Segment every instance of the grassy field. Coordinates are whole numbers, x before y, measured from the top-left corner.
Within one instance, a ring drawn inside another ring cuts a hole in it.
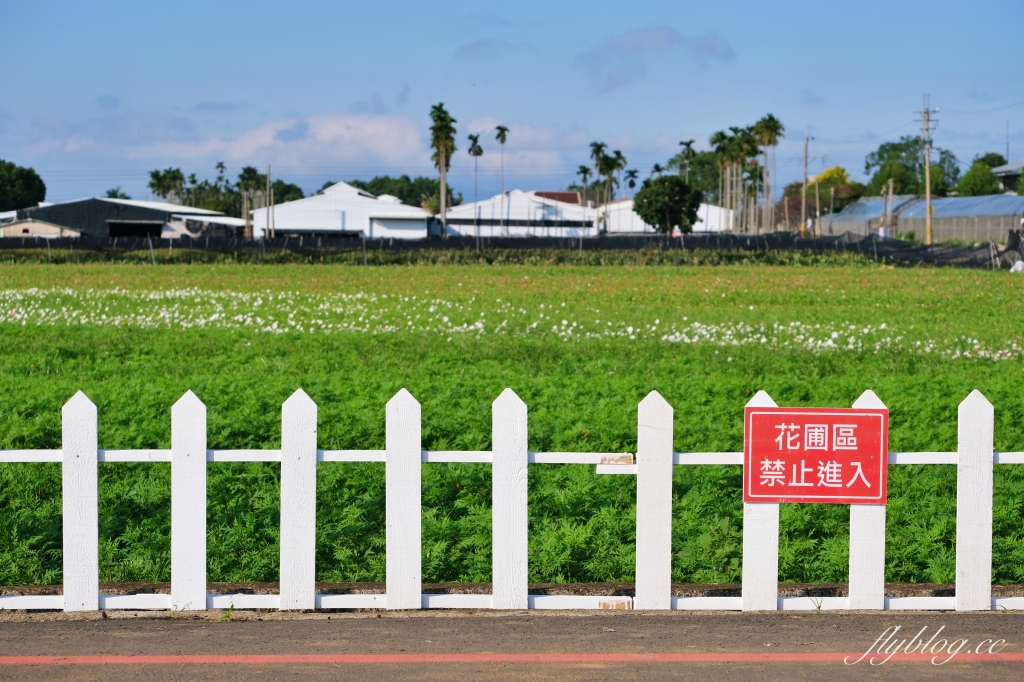
[[[281,402],[300,386],[319,404],[320,448],[383,448],[385,402],[403,386],[423,403],[423,442],[427,449],[487,449],[491,401],[508,386],[529,405],[532,450],[635,451],[637,402],[655,388],[676,408],[676,450],[740,450],[742,406],[757,389],[765,389],[782,405],[849,405],[865,388],[873,389],[890,408],[893,450],[955,450],[957,404],[976,387],[996,405],[996,449],[1024,450],[1024,279],[1003,272],[857,267],[570,267],[478,265],[356,268],[342,265],[0,265],[0,448],[60,447],[60,405],[81,388],[99,405],[100,448],[169,447],[169,407],[190,388],[208,405],[210,448],[278,447]],[[634,477],[596,475],[591,466],[535,466],[530,469],[530,573],[533,581],[630,580],[634,570]],[[101,579],[166,581],[169,577],[169,464],[100,464]],[[278,466],[263,464],[209,465],[209,580],[277,580]],[[673,581],[737,581],[740,576],[742,513],[739,467],[677,467],[674,480]],[[318,474],[318,578],[325,580],[382,580],[384,575],[384,465],[324,463]],[[950,582],[954,579],[955,469],[950,466],[891,466],[886,578],[891,581]],[[490,473],[488,465],[424,465],[424,579],[479,581],[490,577]],[[60,582],[60,470],[53,464],[0,465],[0,585]],[[849,508],[829,505],[783,505],[779,577],[792,581],[843,581],[847,573]],[[994,581],[1024,583],[1024,466],[996,468]]]

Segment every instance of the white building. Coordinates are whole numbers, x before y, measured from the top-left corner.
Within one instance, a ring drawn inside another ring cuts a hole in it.
[[[629,234],[652,233],[657,231],[655,227],[645,223],[633,209],[635,204],[632,198],[611,203],[599,209],[602,218],[607,220],[607,234]],[[694,233],[710,232],[730,232],[733,218],[733,211],[719,207],[702,203],[699,207],[698,214],[699,221],[691,227]]]
[[[452,207],[447,214],[447,228],[450,235],[477,237],[526,236],[539,237],[592,237],[598,234],[596,223],[599,210],[543,196],[544,192],[512,190],[503,195],[499,195],[482,201]],[[567,193],[551,193],[561,195]]]
[[[361,235],[366,238],[425,239],[431,214],[421,208],[402,204],[398,198],[387,195],[376,196],[340,181],[317,195],[295,201],[279,204],[273,207],[272,224],[276,234],[338,234]],[[253,210],[253,237],[262,240],[267,228],[268,208]]]
[[[499,195],[483,201],[453,207],[447,214],[448,234],[475,237],[525,236],[542,237],[596,237],[599,233],[612,234],[632,234],[655,233],[656,229],[642,220],[633,209],[633,199],[621,200],[597,207],[581,206],[578,202],[558,201],[552,196],[568,196],[566,192],[544,192],[512,190],[503,197]],[[699,221],[693,228],[693,232],[726,232],[731,230],[732,211],[701,203],[698,213]]]

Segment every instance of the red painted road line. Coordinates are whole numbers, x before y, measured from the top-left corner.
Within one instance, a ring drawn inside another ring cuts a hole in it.
[[[496,653],[444,654],[302,654],[254,655],[103,655],[53,656],[0,656],[0,665],[172,665],[227,664],[257,665],[268,664],[366,664],[445,663],[695,663],[710,662],[733,663],[829,662],[858,661],[864,653],[818,653],[796,652],[789,653],[735,652],[730,653],[569,653],[504,654]],[[1024,661],[1024,652],[1002,652],[984,655],[961,653],[951,661]],[[931,662],[932,658],[942,661],[947,655],[926,654],[898,654],[889,661]]]

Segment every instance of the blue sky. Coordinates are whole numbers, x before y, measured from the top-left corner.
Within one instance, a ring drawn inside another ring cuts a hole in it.
[[[1024,4],[1018,0],[899,2],[603,2],[317,2],[36,2],[5,6],[0,75],[0,158],[35,167],[47,182],[50,202],[98,194],[119,184],[134,198],[145,198],[148,169],[174,167],[212,178],[214,163],[223,160],[233,176],[245,164],[274,167],[274,174],[313,191],[326,180],[367,179],[376,174],[432,174],[427,139],[429,107],[442,100],[458,121],[458,150],[451,182],[470,201],[473,194],[473,166],[464,135],[484,131],[478,195],[489,196],[500,190],[499,151],[491,130],[500,123],[511,129],[505,150],[506,188],[562,189],[588,157],[588,143],[599,139],[620,150],[643,177],[677,150],[679,140],[695,138],[702,149],[713,131],[751,123],[768,111],[780,118],[788,130],[777,156],[782,181],[798,178],[804,127],[811,126],[811,172],[839,163],[862,178],[864,156],[882,141],[913,133],[924,92],[940,110],[935,145],[953,150],[963,163],[985,150],[1005,153],[1008,123],[1012,159],[1024,158],[1024,59],[1021,50]]]

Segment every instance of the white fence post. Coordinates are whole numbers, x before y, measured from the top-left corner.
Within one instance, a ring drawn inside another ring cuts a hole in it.
[[[171,433],[171,589],[172,607],[176,610],[206,610],[206,579],[207,547],[206,540],[207,500],[207,408],[190,389],[172,406]]]
[[[98,435],[97,408],[82,391],[78,391],[64,406],[62,412],[63,572],[64,611],[89,611],[99,609],[98,514]]]
[[[885,599],[885,554],[886,504],[867,505],[856,504],[850,506],[849,604],[849,609],[884,609]],[[886,409],[884,404],[872,391],[866,390],[852,406],[858,409]],[[888,466],[886,461],[881,466]]]
[[[634,609],[671,609],[672,503],[673,459],[673,407],[656,391],[651,391],[639,405],[638,416],[636,529],[636,574]]]
[[[773,610],[778,609],[778,559],[779,537],[779,503],[748,503],[744,502],[743,509],[742,606],[742,611]],[[759,391],[746,405],[752,407],[777,407],[775,402],[765,391]]]
[[[282,422],[280,528],[280,610],[315,609],[316,476],[317,456],[317,406],[305,392],[299,388],[282,405]]]
[[[386,405],[386,577],[387,609],[420,609],[422,584],[421,507],[421,406],[404,387]]]
[[[959,406],[958,415],[957,520],[956,545],[956,611],[991,610],[992,521],[994,412],[991,404],[979,391],[975,390]]]
[[[528,416],[527,407],[512,389],[507,388],[492,404],[492,604],[494,609],[528,609]]]

